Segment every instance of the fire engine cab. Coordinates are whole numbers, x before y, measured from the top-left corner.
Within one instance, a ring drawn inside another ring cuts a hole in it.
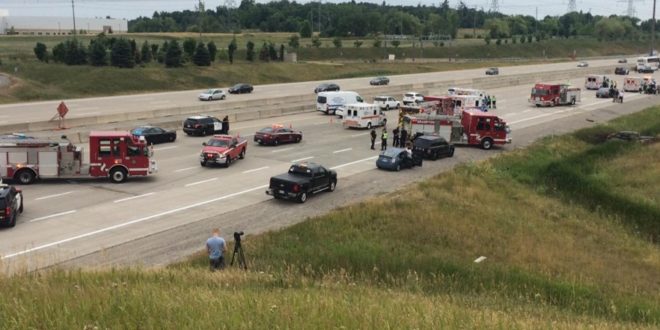
[[[412,136],[429,134],[441,136],[450,142],[456,144],[479,145],[484,149],[491,149],[494,144],[504,144],[511,143],[511,138],[509,137],[510,129],[504,120],[495,115],[475,109],[476,110],[465,110],[459,115],[454,116],[450,115],[428,114],[405,115],[403,119],[403,126]]]
[[[157,166],[153,156],[153,151],[147,144],[144,138],[137,139],[128,132],[112,131],[96,131],[89,134],[89,163],[83,163],[83,149],[73,144],[64,136],[57,141],[19,136],[6,136],[0,137],[0,177],[16,180],[24,185],[32,183],[38,178],[71,178],[94,177],[108,177],[113,183],[120,183],[130,176],[147,176],[157,172]]]
[[[536,84],[532,90],[529,102],[536,105],[537,107],[544,106],[573,105],[580,101],[581,89],[576,87],[572,87],[567,84]]]

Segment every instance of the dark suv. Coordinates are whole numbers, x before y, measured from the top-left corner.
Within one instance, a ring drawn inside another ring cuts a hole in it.
[[[222,122],[217,118],[209,116],[194,116],[186,119],[183,124],[183,131],[188,135],[207,135],[216,133],[220,133],[222,130]]]
[[[454,153],[454,146],[448,143],[443,137],[431,135],[421,135],[416,138],[413,143],[413,152],[418,155],[430,159],[435,160],[441,157],[453,157]]]
[[[7,227],[15,227],[17,216],[23,212],[23,198],[21,190],[13,186],[2,184],[0,181],[0,226]]]

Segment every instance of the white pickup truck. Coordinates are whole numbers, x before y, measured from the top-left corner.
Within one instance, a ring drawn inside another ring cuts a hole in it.
[[[394,97],[388,96],[377,96],[375,97],[374,98],[374,104],[379,105],[382,110],[398,109],[400,106],[400,102],[395,99]]]

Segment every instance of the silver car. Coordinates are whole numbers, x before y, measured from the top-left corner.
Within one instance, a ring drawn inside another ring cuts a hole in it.
[[[200,94],[199,95],[199,100],[206,101],[219,100],[223,100],[227,97],[224,91],[220,89],[210,89]]]
[[[587,67],[589,66],[587,62],[579,62],[577,66],[578,67]]]

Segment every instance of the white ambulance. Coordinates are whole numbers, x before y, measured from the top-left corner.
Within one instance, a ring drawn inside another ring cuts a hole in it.
[[[376,104],[360,103],[346,105],[342,122],[343,126],[349,128],[370,128],[378,126],[384,126],[386,122],[386,117],[379,105]]]
[[[597,90],[602,87],[610,87],[609,86],[609,85],[611,81],[609,77],[602,75],[587,75],[585,79],[585,88],[589,90]],[[606,85],[606,86],[604,84],[605,81]]]

